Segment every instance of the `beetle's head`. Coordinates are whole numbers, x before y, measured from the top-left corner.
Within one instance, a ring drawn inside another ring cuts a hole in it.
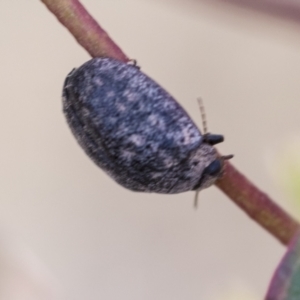
[[[199,191],[212,185],[217,179],[221,177],[223,172],[224,166],[224,161],[232,158],[233,155],[222,156],[218,156],[216,150],[209,152],[215,155],[210,155],[208,162],[207,160],[207,165],[204,169],[198,182],[193,189]],[[204,136],[203,142],[200,148],[206,149],[224,141],[223,135],[219,135],[207,133]]]

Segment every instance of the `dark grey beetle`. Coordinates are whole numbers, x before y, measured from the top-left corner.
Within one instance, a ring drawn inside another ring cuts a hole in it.
[[[135,191],[163,193],[171,194],[194,190],[198,191],[211,185],[222,175],[224,160],[232,156],[220,157],[212,146],[224,140],[222,135],[202,134],[181,106],[166,91],[134,65],[125,63],[109,58],[94,58],[71,72],[66,78],[63,90],[63,109],[69,125],[78,142],[92,160],[117,182],[128,189]]]

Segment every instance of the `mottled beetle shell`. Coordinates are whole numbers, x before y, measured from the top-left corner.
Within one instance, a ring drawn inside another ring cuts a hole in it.
[[[110,58],[94,58],[69,74],[65,82],[63,93],[63,108],[69,125],[79,143],[91,159],[117,182],[130,190],[137,191],[163,193],[178,193],[210,186],[218,177],[218,175],[202,177],[204,168],[217,158],[217,154],[213,147],[203,142],[203,136],[182,107],[163,88],[133,65],[124,63]]]

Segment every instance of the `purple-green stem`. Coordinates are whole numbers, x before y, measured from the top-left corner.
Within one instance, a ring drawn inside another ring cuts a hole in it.
[[[94,18],[90,15],[79,1],[73,0],[41,0],[57,18],[70,32],[81,46],[93,57],[98,57],[105,56],[114,58],[126,62],[129,60],[122,50],[117,46],[103,29],[99,25]]]
[[[300,228],[300,224],[281,208],[266,194],[259,189],[241,173],[231,164],[227,161],[225,161],[224,170],[224,174],[221,179],[216,182],[216,186],[222,190],[222,191],[254,220],[272,234],[284,244],[288,245],[289,243]]]
[[[231,164],[225,161],[224,172],[224,176],[216,182],[216,186],[219,188],[254,220],[268,231],[281,242],[286,245],[290,242],[293,237],[300,228],[300,224],[275,203],[271,198],[261,191],[253,184]],[[123,52],[110,38],[107,34],[86,10],[78,0],[41,0],[57,18],[71,33],[82,47],[93,57],[99,57],[103,56],[110,57],[126,62],[129,60]]]

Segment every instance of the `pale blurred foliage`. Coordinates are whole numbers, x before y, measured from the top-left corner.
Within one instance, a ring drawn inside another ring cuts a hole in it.
[[[291,136],[281,141],[280,145],[275,146],[272,148],[276,150],[270,151],[270,152],[267,158],[268,166],[272,176],[279,187],[286,193],[287,197],[286,199],[289,203],[294,209],[294,213],[300,216],[300,138],[299,134],[294,136]]]
[[[11,238],[12,234],[7,231],[4,233],[1,229],[0,234],[0,300],[54,300],[58,299],[56,285],[43,264],[39,261],[35,255],[18,240]]]
[[[263,298],[258,296],[255,293],[246,283],[236,280],[235,282],[233,281],[231,286],[227,289],[218,291],[211,299],[212,300],[255,300]]]

